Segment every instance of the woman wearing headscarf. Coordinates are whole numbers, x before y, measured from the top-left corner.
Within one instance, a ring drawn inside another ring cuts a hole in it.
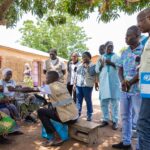
[[[113,43],[110,41],[108,41],[105,45],[105,53],[102,57],[102,61],[97,61],[95,70],[99,75],[100,90],[99,91],[99,97],[101,105],[101,109],[103,114],[103,120],[101,126],[102,127],[107,126],[109,123],[109,104],[111,101],[112,109],[112,120],[113,124],[112,127],[115,131],[118,127],[118,103],[120,96],[120,85],[119,81],[117,65],[119,62],[119,58],[113,51],[113,47],[114,49]]]
[[[82,63],[78,66],[77,70],[76,81],[75,79],[76,91],[77,97],[76,102],[79,112],[79,117],[81,114],[82,108],[83,98],[85,98],[87,109],[87,121],[91,121],[92,119],[93,108],[92,103],[92,92],[94,84],[95,84],[96,89],[98,86],[96,79],[95,66],[91,61],[91,54],[88,52],[84,52],[82,55]]]
[[[24,76],[24,80],[23,80],[25,85],[29,87],[33,87],[32,73],[31,70],[30,64],[26,63],[25,65]]]
[[[9,109],[9,110],[11,117],[15,119],[16,120],[20,119],[19,113],[16,107],[13,103],[14,99],[14,94],[13,89],[14,89],[16,85],[15,81],[11,79],[12,77],[12,70],[9,68],[4,68],[2,72],[3,78],[4,79],[0,80],[0,96],[1,94],[0,103],[0,108],[7,109],[5,108]]]
[[[11,116],[14,120],[20,120],[19,112],[18,111],[16,107],[13,103],[14,99],[14,92],[13,92],[15,88],[16,84],[14,80],[10,79],[12,78],[12,70],[10,68],[6,68],[2,70],[2,73],[3,77],[0,81],[0,111],[2,111],[6,113],[6,114]],[[20,132],[20,127],[16,124],[17,125],[13,128],[12,133],[18,134],[22,134],[21,130]]]
[[[10,142],[6,137],[7,134],[12,132],[14,127],[15,127],[15,121],[7,115],[1,111],[0,112],[0,144],[9,144]]]

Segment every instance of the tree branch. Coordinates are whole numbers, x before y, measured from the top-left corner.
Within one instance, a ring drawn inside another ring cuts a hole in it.
[[[7,12],[14,1],[15,0],[3,0],[3,1],[0,5],[0,23],[3,22],[5,21],[3,21]]]

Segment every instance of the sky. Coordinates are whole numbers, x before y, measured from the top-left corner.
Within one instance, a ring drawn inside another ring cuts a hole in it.
[[[98,50],[99,46],[100,45],[107,42],[108,41],[113,41],[114,45],[114,52],[119,53],[119,50],[125,46],[126,46],[125,41],[125,35],[128,27],[133,26],[131,25],[136,25],[136,18],[137,14],[132,15],[130,16],[122,14],[121,13],[120,18],[114,21],[109,22],[109,23],[97,22],[97,12],[93,13],[92,13],[88,19],[82,22],[79,22],[78,25],[83,27],[87,36],[91,38],[91,39],[86,42],[87,46],[89,49],[92,55],[94,55],[98,54]],[[22,25],[24,20],[31,19],[35,19],[34,17],[28,14],[27,14],[19,21],[15,29],[7,29],[3,26],[0,26],[0,42],[12,44],[17,42],[21,37],[21,35],[19,31],[18,30]]]

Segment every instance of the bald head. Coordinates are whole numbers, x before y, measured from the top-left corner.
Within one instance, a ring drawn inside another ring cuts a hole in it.
[[[143,10],[138,14],[137,18],[141,18],[141,19],[145,17],[150,16],[150,8],[147,8]]]
[[[150,8],[147,8],[145,9],[138,14],[137,18],[137,22],[139,29],[140,27],[141,32],[146,33],[150,33]]]

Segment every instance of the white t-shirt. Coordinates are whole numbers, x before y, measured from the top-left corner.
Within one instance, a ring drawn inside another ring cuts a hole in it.
[[[51,90],[49,86],[50,85],[44,85],[39,88],[39,89],[42,95],[43,94],[51,94]]]
[[[12,92],[8,90],[8,86],[15,87],[16,87],[16,82],[13,80],[8,81],[8,82],[1,80],[0,81],[0,85],[3,86],[4,90],[3,89],[3,94],[6,96],[13,97],[15,93],[16,92]]]

